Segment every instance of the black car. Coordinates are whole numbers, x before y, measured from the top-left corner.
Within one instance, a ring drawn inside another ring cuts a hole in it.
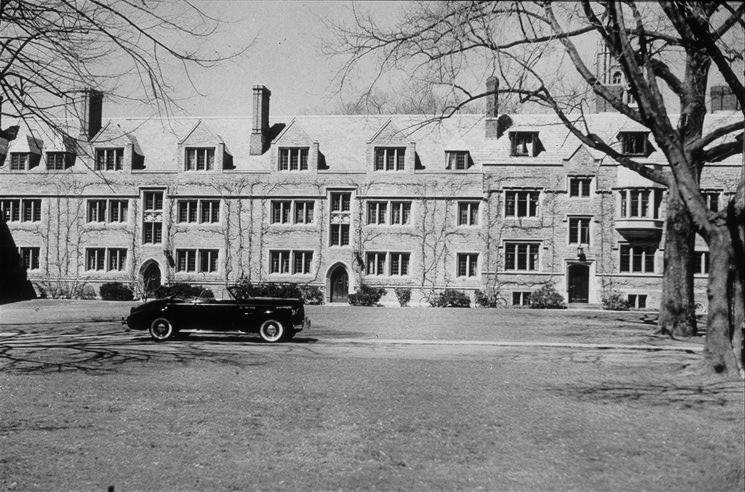
[[[258,298],[227,300],[219,300],[204,297],[194,298],[169,297],[148,302],[132,308],[128,317],[123,322],[132,330],[147,330],[154,340],[160,342],[176,336],[183,330],[236,331],[247,333],[258,333],[263,341],[273,343],[291,339],[296,333],[310,327],[310,320],[305,316],[303,300],[294,298]]]

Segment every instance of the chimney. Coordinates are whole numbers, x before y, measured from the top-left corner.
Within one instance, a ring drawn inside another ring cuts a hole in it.
[[[269,89],[262,85],[253,85],[253,112],[252,131],[250,137],[250,155],[261,155],[269,148],[269,104],[271,93]]]
[[[596,93],[595,96],[595,113],[610,112],[616,112],[616,109],[606,100],[603,97]],[[604,87],[607,91],[623,101],[625,88],[623,86],[615,85],[609,85]]]
[[[493,76],[487,78],[486,85],[487,96],[485,128],[485,137],[488,139],[496,139],[499,135],[497,121],[499,114],[498,97],[499,81],[497,77]]]
[[[80,136],[89,141],[98,133],[102,125],[102,111],[103,93],[97,90],[88,88],[82,91],[83,96],[82,98],[80,110],[78,115],[80,119]]]
[[[739,111],[740,109],[739,101],[729,85],[719,85],[717,86],[712,86],[710,90],[711,102],[711,112],[722,111]]]

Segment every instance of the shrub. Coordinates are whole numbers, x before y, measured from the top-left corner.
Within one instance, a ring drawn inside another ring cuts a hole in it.
[[[475,290],[475,302],[478,306],[488,308],[495,308],[500,306],[499,297],[495,294],[490,295],[480,290]]]
[[[627,300],[620,292],[614,291],[610,291],[607,295],[603,297],[602,301],[603,309],[608,310],[625,311],[629,311],[629,305]]]
[[[131,288],[119,282],[111,282],[102,284],[99,290],[100,295],[103,300],[128,301],[133,300],[133,292]]]
[[[317,286],[309,285],[300,285],[299,288],[300,291],[305,304],[314,305],[319,305],[324,304],[325,296],[322,288]]]
[[[240,299],[245,299],[257,297],[295,298],[305,299],[304,294],[297,284],[293,283],[268,282],[264,283],[251,283],[247,281],[241,281],[230,287],[231,294]]]
[[[192,285],[184,283],[175,283],[168,286],[161,285],[154,290],[153,295],[157,298],[163,298],[172,296],[185,298],[194,297],[214,298],[214,295],[210,289],[203,288],[201,285]]]
[[[531,300],[530,307],[534,309],[565,309],[566,305],[562,296],[555,288],[554,283],[547,282],[537,290],[531,293],[530,301]]]
[[[471,304],[471,299],[465,292],[452,289],[446,289],[439,294],[439,295],[429,302],[436,307],[461,307],[468,308]]]
[[[95,289],[92,285],[84,284],[79,292],[79,298],[86,300],[90,300],[97,299],[98,296]]]
[[[356,292],[348,296],[349,304],[356,306],[374,306],[378,305],[380,298],[387,293],[386,289],[373,287],[363,284],[357,289]]]
[[[411,297],[411,289],[409,288],[399,287],[395,289],[395,294],[401,307],[406,307],[410,301]]]

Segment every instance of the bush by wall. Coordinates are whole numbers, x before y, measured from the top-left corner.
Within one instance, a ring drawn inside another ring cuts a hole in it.
[[[173,296],[187,298],[193,297],[214,298],[214,295],[210,289],[206,289],[199,285],[192,285],[184,283],[175,283],[168,286],[161,285],[153,291],[153,295],[157,298],[164,298]]]
[[[481,307],[490,308],[494,308],[506,306],[506,303],[495,294],[490,295],[480,290],[476,290],[474,295],[476,304]]]
[[[125,285],[120,282],[110,282],[102,284],[99,290],[100,295],[103,300],[128,301],[132,301],[134,296],[132,290],[129,286]]]
[[[324,304],[325,300],[324,290],[320,287],[311,285],[300,285],[298,290],[300,290],[305,303],[311,305],[319,305]]]
[[[405,308],[411,300],[411,289],[409,288],[399,287],[394,290],[400,306]]]
[[[603,297],[602,302],[603,309],[608,310],[625,311],[629,311],[629,305],[627,300],[620,292],[614,291],[610,291]]]
[[[305,299],[302,290],[294,283],[269,282],[261,283],[251,283],[247,281],[242,281],[230,287],[230,290],[237,298],[244,299],[259,297],[294,298],[298,298]]]
[[[565,309],[566,307],[563,297],[555,288],[554,283],[547,282],[537,290],[531,293],[530,301],[531,300],[530,307],[534,309]]]
[[[356,292],[348,296],[349,304],[356,306],[374,306],[378,305],[380,298],[387,293],[386,289],[373,287],[363,284],[357,289]]]
[[[444,289],[438,296],[433,298],[430,302],[434,307],[460,307],[469,308],[471,304],[471,299],[465,292],[454,289]]]

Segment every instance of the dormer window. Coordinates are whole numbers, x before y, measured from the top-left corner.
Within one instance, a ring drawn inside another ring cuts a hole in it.
[[[622,83],[622,76],[621,72],[617,71],[613,73],[612,78],[612,84],[617,85],[623,84]]]
[[[468,151],[446,151],[447,169],[458,170],[466,170],[472,166],[472,162]]]
[[[375,171],[402,171],[405,169],[404,164],[404,160],[406,148],[404,147],[375,147],[375,162],[374,167]]]
[[[123,163],[124,149],[120,146],[115,148],[104,148],[96,149],[95,153],[96,155],[96,160],[95,169],[97,170],[118,171],[123,169]]]
[[[308,161],[309,147],[288,147],[279,149],[279,171],[303,171],[308,170]]]
[[[214,170],[215,151],[214,147],[207,147],[205,148],[186,148],[185,170],[189,171],[198,170],[196,171]]]
[[[511,148],[511,156],[535,157],[543,150],[543,148],[538,138],[538,132],[510,132]]]
[[[621,132],[619,135],[622,145],[622,154],[629,156],[648,156],[650,148],[646,132]]]
[[[66,152],[47,152],[46,157],[46,162],[47,170],[63,170],[67,167],[67,162],[71,159],[72,155]]]
[[[30,153],[16,153],[14,152],[10,154],[10,171],[18,171],[29,170]]]

